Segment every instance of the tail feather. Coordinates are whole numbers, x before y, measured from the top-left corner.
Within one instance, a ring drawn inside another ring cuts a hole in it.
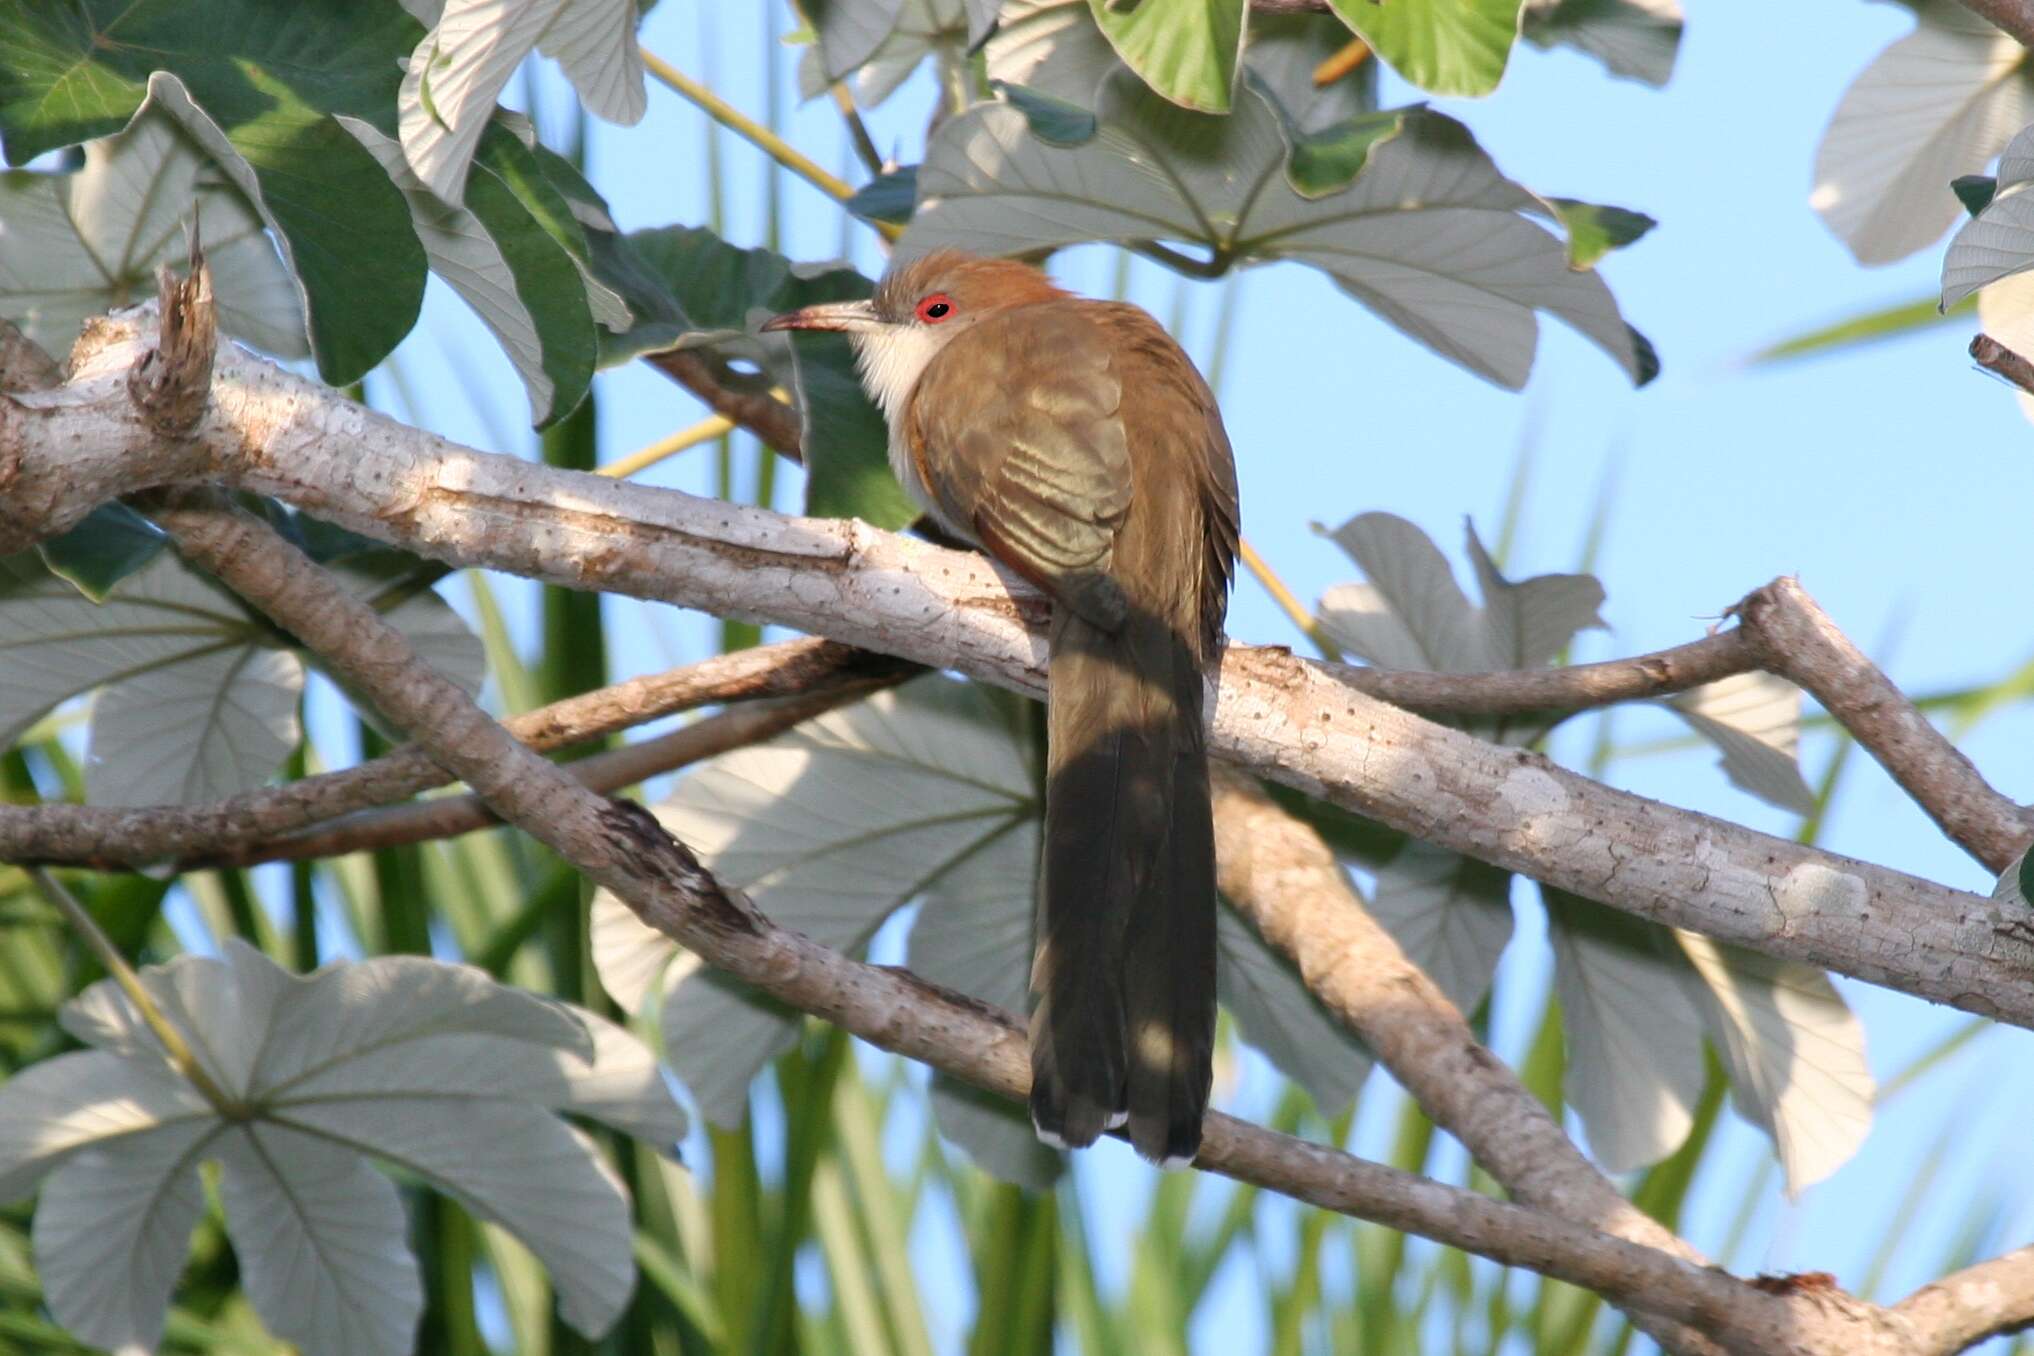
[[[1182,1166],[1197,1154],[1210,1088],[1215,1017],[1215,867],[1209,775],[1200,715],[1202,677],[1184,652],[1174,666],[1173,691],[1177,712],[1170,752],[1170,825],[1149,885],[1132,902],[1124,967],[1128,1026],[1128,1117],[1131,1142],[1143,1157],[1168,1166]]]
[[[1200,708],[1202,679],[1187,642],[1159,620],[1135,613],[1107,632],[1063,608],[1053,626],[1044,878],[1031,1026],[1033,1120],[1043,1138],[1072,1147],[1082,1147],[1127,1118],[1133,1145],[1153,1160],[1189,1160],[1197,1149],[1207,1099],[1214,1019],[1214,909],[1212,828]]]

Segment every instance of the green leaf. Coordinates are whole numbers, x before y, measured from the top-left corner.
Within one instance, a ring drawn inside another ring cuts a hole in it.
[[[86,601],[71,585],[43,572],[32,553],[0,561],[0,746],[11,744],[30,723],[61,701],[103,688],[94,706],[87,772],[88,797],[95,803],[121,805],[175,804],[217,799],[249,789],[271,776],[298,736],[296,709],[302,681],[302,665],[241,603],[189,569],[173,553],[163,553],[119,583],[103,606]]]
[[[1959,176],[1951,180],[1950,188],[1969,214],[1974,217],[1983,212],[1996,195],[1999,186],[1996,177],[1987,175],[1972,174]]]
[[[841,79],[869,61],[896,25],[904,0],[800,0],[799,6],[816,32],[821,74],[826,84]]]
[[[1655,219],[1645,214],[1613,206],[1593,204],[1569,198],[1549,198],[1549,202],[1567,233],[1569,261],[1574,268],[1590,268],[1611,251],[1636,242],[1657,224]]]
[[[1370,1053],[1311,992],[1288,957],[1269,946],[1249,924],[1225,905],[1219,909],[1217,920],[1217,983],[1221,1001],[1235,1019],[1240,1038],[1264,1054],[1282,1073],[1304,1086],[1322,1115],[1334,1116],[1350,1105],[1371,1067]]]
[[[1117,53],[1151,88],[1171,102],[1205,112],[1226,113],[1231,107],[1245,25],[1245,0],[1090,0],[1091,13]]]
[[[1333,11],[1404,78],[1432,94],[1481,96],[1495,89],[1502,77],[1519,25],[1520,0],[1329,0]]]
[[[807,471],[806,512],[820,516],[856,516],[884,528],[902,528],[920,514],[889,471],[886,424],[860,385],[851,348],[842,335],[762,335],[753,326],[770,315],[812,304],[867,297],[874,286],[854,269],[837,265],[801,266],[769,250],[736,248],[704,228],[664,227],[612,238],[591,231],[602,277],[622,293],[637,318],[627,332],[605,339],[604,363],[672,348],[709,348],[723,358],[752,362],[767,374],[751,383],[775,382],[798,392]]]
[[[646,109],[643,64],[635,33],[635,7],[626,0],[565,4],[547,0],[450,0],[432,29],[411,52],[400,96],[400,138],[407,164],[432,193],[451,203],[463,200],[468,168],[493,118],[497,97],[533,49],[557,59],[589,112],[608,121],[633,126]]]
[[[401,196],[371,156],[331,118],[337,112],[372,120],[391,116],[402,73],[395,62],[414,47],[423,30],[394,0],[308,0],[283,7],[260,0],[222,0],[201,6],[82,0],[59,6],[35,0],[0,0],[0,137],[13,161],[119,130],[150,94],[210,153],[272,228],[304,291],[311,341],[322,377],[337,385],[356,380],[391,350],[415,322],[424,289],[425,260]]]
[[[1021,86],[1005,85],[999,89],[1011,105],[1021,111],[1032,134],[1045,142],[1068,147],[1079,146],[1093,139],[1099,127],[1096,117],[1083,107],[1053,95]]]
[[[1487,994],[1499,959],[1513,934],[1513,915],[1509,899],[1512,873],[1418,840],[1408,840],[1400,853],[1378,870],[1370,912],[1397,940],[1409,959],[1427,974],[1463,1013],[1473,1013]]]
[[[1770,1134],[1781,1161],[1790,1196],[1828,1176],[1849,1159],[1869,1133],[1875,1084],[1865,1059],[1863,1029],[1826,973],[1684,931],[1674,932],[1693,970],[1687,987],[1730,1078],[1738,1111]],[[1831,884],[1837,897],[1848,899],[1840,885]]]
[[[809,99],[823,94],[836,78],[845,81],[859,107],[867,109],[881,105],[929,56],[939,62],[943,75],[960,69],[976,39],[970,35],[976,18],[963,11],[961,0],[862,0],[857,4],[829,4],[829,19],[816,44],[808,46],[801,56],[797,73],[800,96]],[[857,22],[854,10],[864,11],[872,23],[880,23],[887,10],[890,24],[875,48],[853,63],[853,70],[828,74],[829,52],[835,50],[838,31],[833,16],[841,12],[850,22]],[[972,9],[983,0],[969,0]]]
[[[1245,67],[1275,98],[1293,126],[1303,131],[1321,131],[1356,115],[1376,112],[1379,63],[1365,59],[1346,73],[1324,85],[1316,85],[1314,77],[1323,64],[1342,54],[1354,41],[1346,28],[1330,14],[1253,14],[1243,61]]]
[[[2017,133],[2001,152],[1996,183],[1998,195],[1961,225],[1945,253],[1942,269],[1942,307],[1958,303],[1980,289],[2034,267],[2034,199],[2026,184],[2034,175],[2034,127]]]
[[[1601,583],[1590,575],[1550,574],[1513,582],[1501,576],[1471,525],[1466,542],[1484,600],[1480,608],[1468,602],[1444,556],[1419,527],[1395,515],[1375,512],[1356,516],[1332,532],[1332,538],[1364,572],[1368,583],[1335,585],[1324,593],[1318,612],[1322,626],[1352,653],[1381,668],[1458,672],[1486,672],[1536,668],[1551,662],[1584,629],[1604,627],[1597,612],[1605,596]]]
[[[1405,125],[1405,113],[1401,109],[1356,115],[1317,132],[1304,132],[1294,129],[1291,133],[1291,148],[1286,167],[1287,180],[1295,191],[1307,198],[1321,198],[1346,188],[1366,166],[1373,148],[1401,133]]]
[[[40,543],[38,549],[45,564],[95,603],[104,603],[115,585],[152,561],[167,543],[167,538],[150,522],[118,502],[102,505],[65,533]]]
[[[915,209],[917,193],[917,165],[908,165],[889,171],[865,185],[843,204],[849,211],[862,218],[899,224],[907,223]]]
[[[2022,855],[2017,868],[2017,884],[2023,901],[2034,901],[2034,851]]]
[[[598,349],[586,285],[565,241],[577,238],[584,253],[584,238],[566,203],[526,147],[500,125],[489,125],[464,180],[464,206],[454,205],[430,192],[404,161],[399,144],[365,121],[343,117],[340,123],[372,153],[406,197],[415,230],[434,269],[465,300],[500,343],[522,379],[531,404],[533,422],[543,428],[569,414],[588,390]]]
[[[1688,964],[1666,929],[1542,884],[1554,958],[1556,987],[1567,1048],[1564,1094],[1586,1125],[1593,1154],[1611,1172],[1629,1171],[1664,1158],[1687,1137],[1704,1081],[1703,1024],[1684,987],[1693,980]]]

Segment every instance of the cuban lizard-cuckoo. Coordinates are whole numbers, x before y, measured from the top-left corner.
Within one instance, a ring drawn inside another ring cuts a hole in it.
[[[1238,492],[1230,445],[1210,388],[1166,330],[1137,306],[1072,297],[1029,265],[941,250],[894,266],[869,300],[810,307],[772,319],[764,329],[835,329],[851,336],[866,387],[888,417],[890,462],[899,480],[944,530],[981,547],[1052,598],[1044,858],[1030,1028],[1033,1124],[1047,1142],[1078,1148],[1126,1122],[1133,1146],[1153,1161],[1182,1163],[1196,1154],[1210,1086],[1215,1010],[1214,854],[1203,718],[1203,675],[1218,653],[1238,537]]]

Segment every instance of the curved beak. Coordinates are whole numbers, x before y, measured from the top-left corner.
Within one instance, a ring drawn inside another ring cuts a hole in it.
[[[872,302],[867,299],[810,306],[773,317],[760,327],[763,332],[787,330],[813,330],[851,332],[865,332],[883,328],[884,324],[877,315]]]

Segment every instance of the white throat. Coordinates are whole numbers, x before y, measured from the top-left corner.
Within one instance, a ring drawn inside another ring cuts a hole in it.
[[[922,372],[943,345],[929,327],[907,324],[851,333],[863,385],[880,406],[893,429],[901,424],[905,405]]]
[[[925,368],[943,345],[942,338],[923,325],[901,325],[874,331],[850,332],[864,388],[883,411],[888,427],[888,456],[893,473],[920,508],[939,516],[935,503],[919,477],[908,447],[904,421],[907,402]]]

